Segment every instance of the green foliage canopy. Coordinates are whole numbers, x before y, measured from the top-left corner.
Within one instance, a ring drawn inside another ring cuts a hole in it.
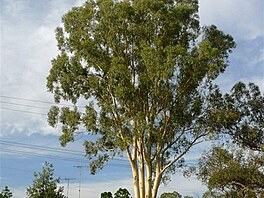
[[[175,191],[171,193],[170,192],[166,192],[161,194],[160,198],[182,198],[182,195]]]
[[[34,176],[35,178],[33,182],[33,185],[27,188],[27,194],[29,198],[65,198],[67,197],[63,195],[63,187],[57,187],[58,182],[59,184],[59,179],[55,179],[53,178],[54,170],[53,165],[46,162],[45,162],[43,166],[42,171],[41,173],[34,173]]]
[[[101,196],[99,197],[104,198],[113,198],[112,193],[110,192],[105,192],[101,193]]]
[[[230,94],[225,94],[223,97],[221,93],[216,94],[214,99],[216,108],[211,110],[211,119],[215,126],[217,126],[222,133],[230,135],[234,142],[238,144],[242,147],[247,148],[258,151],[264,151],[264,96],[257,85],[250,83],[247,85],[241,82],[237,82],[233,87]]]
[[[208,128],[206,107],[208,102],[208,93],[212,88],[210,82],[226,69],[228,54],[235,45],[231,36],[224,34],[214,26],[206,27],[200,30],[197,14],[198,9],[197,2],[193,0],[183,1],[123,1],[117,2],[109,0],[100,1],[89,1],[80,7],[75,7],[63,17],[64,29],[57,28],[56,35],[59,49],[62,53],[53,60],[47,84],[49,91],[53,92],[57,103],[62,99],[71,101],[75,104],[80,97],[94,100],[94,102],[87,105],[85,111],[81,112],[77,109],[52,107],[49,113],[49,124],[55,126],[59,121],[62,125],[62,135],[60,139],[62,145],[74,140],[74,133],[82,123],[90,134],[101,134],[96,142],[87,141],[84,143],[88,156],[96,156],[105,152],[101,159],[108,159],[109,154],[114,154],[118,149],[124,151],[132,145],[135,138],[140,138],[144,140],[149,156],[156,158],[154,150],[161,147],[160,153],[168,151],[179,153],[185,146],[190,144],[204,134],[204,130]],[[203,39],[200,43],[196,44],[195,41],[201,34]]]
[[[115,192],[114,197],[115,198],[132,198],[128,190],[124,188],[120,188]]]
[[[131,198],[131,196],[129,192],[126,188],[120,188],[115,192],[114,197],[115,198]],[[101,193],[101,198],[113,198],[112,193],[110,192],[105,192]]]
[[[5,186],[1,193],[0,194],[0,198],[12,198],[13,197],[12,193],[9,189],[8,186]]]
[[[220,192],[225,196],[238,197],[254,197],[264,195],[264,175],[263,171],[264,165],[264,157],[263,153],[259,152],[255,152],[249,151],[242,149],[238,149],[231,151],[218,147],[214,147],[213,149],[203,155],[203,157],[199,160],[198,177],[200,179],[206,184],[210,190],[215,191],[215,195]],[[221,197],[220,195],[217,196]]]

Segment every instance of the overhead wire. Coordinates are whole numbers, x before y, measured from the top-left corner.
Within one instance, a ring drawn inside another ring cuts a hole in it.
[[[10,99],[17,100],[25,101],[29,102],[33,102],[47,104],[53,105],[64,106],[74,107],[85,108],[85,106],[75,105],[68,104],[58,103],[53,102],[49,101],[38,100],[26,98],[14,97],[2,95],[0,95],[0,98]]]
[[[2,167],[0,168],[13,170],[21,172],[33,173],[32,170],[23,168],[20,168],[8,166],[0,166]],[[66,180],[62,178],[64,178],[66,178],[70,176],[65,176],[65,175],[62,177],[62,175],[59,175],[55,174],[54,177],[60,177],[62,181],[63,180]],[[93,181],[102,181],[101,179],[94,177],[93,176]],[[116,183],[116,181],[114,180],[108,180],[105,182],[112,183]],[[166,187],[166,189],[174,190],[171,187]],[[185,189],[177,189],[180,190],[184,190],[185,192]],[[165,187],[160,187],[163,188]],[[189,191],[191,190],[186,190]]]
[[[85,154],[83,152],[74,150],[55,148],[51,147],[27,144],[23,143],[13,142],[8,141],[0,140],[0,144],[10,146],[14,146],[26,149],[35,149],[30,151],[27,150],[23,151],[15,149],[1,148],[1,151],[7,153],[11,153],[21,155],[29,155],[37,157],[41,157],[53,159],[57,159],[61,160],[79,162],[80,160],[79,158],[75,158],[64,156],[64,157],[56,155],[56,153],[67,155],[72,155],[85,158]],[[127,162],[127,160],[118,158],[112,158],[108,163],[111,167],[111,165],[119,167],[129,167],[129,165],[120,163],[113,163],[112,160],[114,161],[123,162]],[[55,153],[55,155],[48,155],[40,152],[43,151]],[[88,158],[87,161],[88,163]]]
[[[29,169],[20,168],[7,166],[1,166],[2,169],[7,169],[16,171],[21,172],[31,173],[31,174],[35,172],[36,172],[38,171],[33,171]],[[69,176],[61,175],[54,174],[54,177],[58,178],[66,178]],[[7,174],[10,175],[10,172]],[[60,179],[62,180],[64,179]]]
[[[16,154],[22,156],[29,156],[38,157],[57,160],[64,161],[79,163],[80,161],[80,159],[76,158],[64,157],[56,155],[49,155],[42,153],[37,153],[33,151],[29,152],[30,151],[23,151],[14,149],[10,149],[2,148],[1,151],[9,154]],[[107,166],[111,166],[125,168],[129,168],[130,166],[126,164],[124,164],[108,162],[107,165]],[[86,162],[89,163],[88,158]]]
[[[4,101],[0,101],[0,103],[7,104],[9,104],[17,106],[27,107],[41,109],[45,110],[49,110],[49,108],[37,106],[29,105],[18,103],[8,102]]]
[[[34,114],[46,116],[49,115],[47,113],[45,114],[46,113],[35,112],[24,110],[15,109],[3,107],[0,106],[0,109],[12,111],[17,112],[27,113],[30,114]],[[176,117],[176,118],[184,120],[188,120],[188,121],[192,118],[182,117]]]
[[[0,152],[2,152],[10,154],[16,154],[22,156],[29,156],[46,158],[51,159],[66,161],[79,163],[80,161],[80,159],[79,158],[75,158],[67,156],[50,155],[45,153],[37,152],[35,150],[31,151],[25,150],[10,149],[6,148],[1,148]],[[122,167],[126,168],[130,168],[129,164],[124,164],[119,162],[122,162],[120,161],[127,162],[127,160],[113,159],[108,162],[107,161],[107,166]],[[194,163],[186,163],[186,165],[194,165]],[[112,162],[112,160],[114,160],[118,161],[118,163]],[[85,162],[89,163],[89,161],[90,160],[86,159],[87,161]],[[84,156],[79,156],[84,158],[86,157]]]
[[[25,110],[13,109],[12,108],[0,107],[0,109],[12,111],[25,113],[34,114],[47,116],[47,114],[36,112],[29,111]]]
[[[54,103],[46,101],[36,100],[24,98],[13,97],[0,95],[0,98],[9,99],[19,100],[23,101],[36,102],[46,104],[55,104],[57,103]],[[70,151],[67,151],[63,149],[51,148],[42,146],[32,145],[20,143],[16,143],[16,145],[24,146],[24,148],[28,147],[32,148],[45,149],[50,151],[55,150],[57,150],[64,153]],[[12,102],[0,101],[0,103],[13,105],[18,106],[35,108],[42,109],[48,109],[48,108],[32,105],[18,103]],[[24,110],[10,108],[4,107],[0,107],[0,109],[13,111],[18,112],[28,113],[32,114],[43,115],[47,116],[47,114],[36,112]],[[58,105],[62,105],[73,106],[75,105],[60,104],[56,104]],[[2,140],[2,144],[7,144],[9,143],[7,142],[3,142]],[[74,154],[78,155],[81,153],[76,153]],[[9,142],[10,145],[12,143],[10,142]],[[117,160],[121,160],[119,159],[114,159]],[[56,151],[52,151],[54,152]],[[68,152],[67,154],[69,154]],[[13,143],[14,145],[14,142]]]
[[[29,149],[35,149],[34,151],[38,150],[39,151],[49,151],[55,153],[65,154],[77,156],[81,157],[85,157],[85,153],[81,151],[69,149],[65,149],[52,147],[39,145],[29,144],[18,142],[8,141],[4,140],[0,140],[0,146],[1,144],[4,145],[15,146],[24,148]],[[121,158],[115,157],[117,158],[110,159],[112,160],[122,162],[127,162],[127,159]],[[195,163],[188,162],[187,164],[192,165]],[[193,161],[195,160],[191,160],[189,161]],[[123,165],[122,163],[121,165]]]
[[[85,156],[85,153],[81,151],[73,150],[69,149],[65,149],[52,147],[38,145],[28,144],[19,142],[15,142],[11,141],[0,140],[0,144],[7,145],[22,147],[23,148],[36,149],[40,151],[48,151],[61,153],[83,157]],[[111,160],[120,161],[124,161],[126,162],[127,160],[120,158],[115,158]]]
[[[118,181],[112,179],[110,180],[104,180],[107,179],[103,176],[96,177],[96,175],[92,175],[88,174],[88,175],[83,175],[83,178],[88,179],[88,177],[86,176],[89,176],[89,180],[87,181],[91,182],[91,179],[94,182],[101,182],[103,181],[109,183],[117,183]],[[42,170],[35,171],[28,169],[6,166],[1,166],[1,168],[6,169],[13,170],[19,172],[23,172],[33,174],[34,172],[38,172]],[[56,168],[55,171],[54,177],[56,178],[60,178],[60,181],[66,180],[63,178],[71,178],[77,175],[73,175],[72,176],[73,172],[67,175],[64,175],[56,173]],[[11,172],[8,172],[8,174],[9,176]],[[4,178],[6,177],[2,177],[2,179]],[[64,182],[60,182],[61,184]],[[17,177],[17,172],[16,175]],[[128,184],[130,184],[129,182]]]
[[[62,160],[66,161],[79,162],[80,160],[76,158],[64,157],[63,157],[56,155],[48,155],[43,153],[39,153],[32,151],[25,151],[24,149],[24,151],[13,149],[11,149],[1,148],[1,152],[5,152],[11,154],[9,153],[16,154],[24,156],[27,155],[31,156],[47,158],[51,159]]]
[[[44,153],[35,153],[36,149],[35,150],[31,152],[13,149],[11,149],[1,148],[1,152],[4,152],[10,154],[15,154],[23,156],[30,156],[52,159],[65,161],[69,162],[78,163],[79,161],[79,159],[75,158],[63,157],[55,155],[48,155]],[[31,147],[29,148],[38,148],[38,150],[42,151],[48,149],[57,149],[57,152],[60,153],[62,152],[62,149],[49,147],[44,146],[40,146],[27,144],[15,142],[0,140],[0,144],[10,145],[14,146],[14,145],[19,147],[26,148]],[[130,167],[129,165],[113,163],[110,162],[106,164],[110,167],[131,168]],[[3,168],[7,168],[12,170],[16,169],[16,170],[25,172],[27,170],[18,170],[18,168],[9,167],[1,166]],[[72,153],[70,152],[76,153],[74,152],[79,153],[79,151],[73,150],[67,150],[71,155]],[[111,183],[115,183],[117,182],[111,181],[109,182]],[[32,172],[30,171],[29,171],[27,172]],[[102,181],[100,180],[99,180],[97,181]]]
[[[7,169],[14,170],[22,172],[31,172],[32,174],[32,171],[28,169],[17,168],[17,167],[3,166],[1,164],[1,169]]]
[[[44,150],[48,151],[59,152],[75,155],[83,155],[84,153],[80,151],[74,150],[64,149],[51,147],[38,145],[28,144],[24,143],[16,142],[1,140],[0,139],[0,144],[13,145],[14,145],[26,148],[36,148],[40,150]]]
[[[9,99],[19,100],[33,102],[48,104],[56,105],[61,106],[75,107],[82,108],[86,108],[85,106],[73,105],[65,104],[61,103],[57,103],[46,101],[31,99],[15,97],[8,96],[2,95],[0,95],[0,98],[4,98]],[[13,105],[26,107],[37,108],[42,109],[49,110],[50,108],[43,107],[32,105],[23,104],[19,103],[8,102],[4,101],[0,101],[0,103],[10,104]],[[0,109],[8,110],[13,111],[28,113],[43,115],[47,115],[47,114],[35,112],[24,110],[20,110],[11,108],[1,107],[0,105]],[[193,118],[189,117],[177,116],[178,119],[188,120],[188,121]]]
[[[14,97],[2,95],[0,95],[0,98],[12,99],[16,100],[20,100],[34,102],[42,103],[47,104],[55,104],[55,103],[47,101],[38,100],[25,98]]]
[[[2,100],[0,102],[1,104],[10,105],[8,106],[12,105],[12,107],[4,106],[0,106],[0,109],[10,111],[25,113],[39,115],[47,116],[47,113],[37,112],[32,111],[28,110],[18,109],[13,107],[13,106],[20,107],[34,108],[35,109],[49,110],[51,105],[63,106],[72,107],[85,108],[85,106],[74,105],[58,103],[51,102],[47,101],[37,100],[25,98],[21,98],[8,96],[0,95],[0,97]],[[32,103],[32,102],[34,103],[49,104],[50,106],[48,107],[38,106],[30,104],[26,104],[19,102],[21,103],[16,102],[12,102],[12,100],[24,101]],[[10,101],[5,101],[3,100],[7,99]],[[11,98],[11,102],[10,100]]]

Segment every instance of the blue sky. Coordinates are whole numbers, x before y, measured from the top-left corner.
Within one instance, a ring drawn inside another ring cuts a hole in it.
[[[48,126],[45,115],[52,102],[52,95],[46,91],[46,77],[51,66],[50,61],[57,53],[54,31],[56,27],[61,25],[61,16],[73,6],[81,5],[84,0],[43,0],[39,1],[33,0],[0,0],[1,4],[1,43],[1,55],[0,60],[1,64],[0,81],[1,92],[0,103],[0,128],[0,153],[1,157],[0,182],[1,190],[6,184],[10,187],[16,198],[25,198],[25,188],[32,184],[34,170],[39,172],[44,161],[52,162],[55,167],[55,175],[64,178],[76,178],[70,182],[70,198],[78,193],[79,177],[79,169],[73,166],[80,165],[87,166],[88,162],[83,156],[82,142],[87,137],[81,134],[76,137],[76,141],[64,149],[78,151],[78,155],[69,154],[70,150],[63,152],[59,149],[53,153],[45,147],[60,148],[58,138],[60,133],[59,128],[55,129]],[[200,13],[201,25],[215,24],[220,29],[234,37],[238,45],[230,57],[230,65],[222,76],[217,80],[223,91],[228,91],[236,81],[255,82],[264,91],[264,5],[262,0],[243,1],[239,0],[200,0]],[[125,187],[132,191],[130,170],[124,161],[118,159],[95,176],[90,176],[86,166],[82,170],[82,197],[98,197],[102,191],[115,191],[120,187]],[[160,191],[172,191],[176,190],[184,194],[193,194],[201,192],[206,188],[194,179],[185,180],[179,173],[172,177],[171,183],[166,187],[162,186]],[[188,158],[192,163],[207,146],[201,145],[192,150],[189,154]],[[26,145],[37,145],[30,148]],[[66,181],[62,181],[62,185],[66,185]],[[59,160],[55,157],[64,158]],[[35,146],[43,146],[38,148]]]

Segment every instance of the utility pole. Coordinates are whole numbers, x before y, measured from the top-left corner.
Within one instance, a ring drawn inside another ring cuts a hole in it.
[[[81,198],[81,189],[82,175],[82,168],[87,167],[89,166],[84,166],[80,165],[78,166],[74,166],[75,168],[79,168],[80,172],[79,179],[79,198]]]
[[[67,181],[67,198],[69,198],[68,193],[69,195],[69,181],[71,180],[75,180],[75,178],[64,178],[60,180],[63,180]]]

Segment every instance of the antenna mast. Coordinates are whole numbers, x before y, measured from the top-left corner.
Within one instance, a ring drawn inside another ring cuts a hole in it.
[[[64,178],[60,180],[63,180],[67,181],[67,198],[69,198],[68,193],[69,195],[69,181],[71,180],[75,180],[75,178]]]
[[[80,172],[79,179],[79,198],[81,198],[81,189],[82,175],[82,168],[87,167],[89,166],[85,166],[79,165],[80,166],[75,166],[73,167],[79,168]]]

